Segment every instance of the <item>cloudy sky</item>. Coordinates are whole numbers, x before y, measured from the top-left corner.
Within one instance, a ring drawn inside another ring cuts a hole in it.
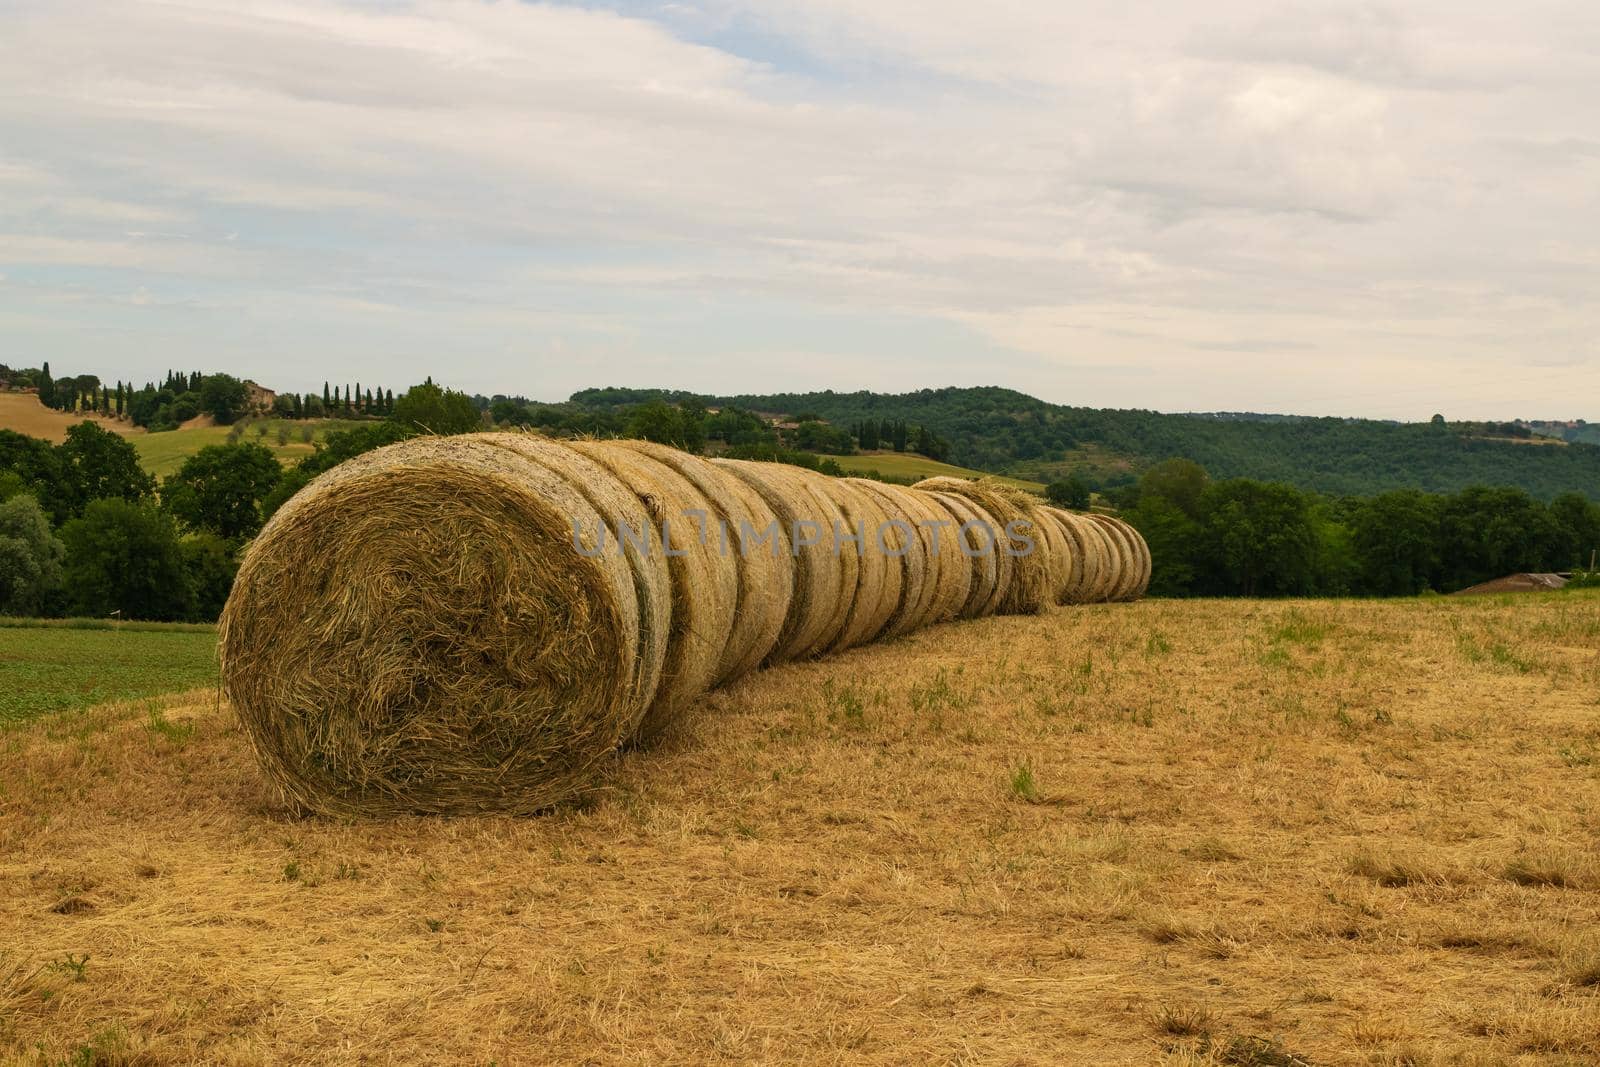
[[[169,366],[233,369],[277,388],[320,389],[324,377],[403,386],[428,374],[465,389],[557,399],[590,384],[660,385],[714,392],[1003,384],[1061,403],[1174,410],[1244,409],[1392,417],[1600,417],[1600,7],[1590,3],[1063,3],[1058,0],[619,0],[615,3],[0,0],[0,362],[145,380]]]

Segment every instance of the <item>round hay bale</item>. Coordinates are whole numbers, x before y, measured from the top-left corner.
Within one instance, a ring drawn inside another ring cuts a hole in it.
[[[1047,602],[1050,608],[1062,604],[1071,582],[1073,570],[1073,558],[1071,546],[1059,521],[1046,506],[1035,507],[1033,516],[1043,542],[1042,550],[1046,552],[1045,560],[1048,579]]]
[[[1000,583],[1000,560],[1004,556],[997,549],[994,537],[988,531],[995,530],[994,519],[968,497],[936,491],[927,491],[949,515],[953,525],[948,545],[941,545],[941,550],[964,560],[969,572],[968,592],[956,615],[962,619],[993,615],[1004,591]]]
[[[719,685],[754,670],[771,653],[779,638],[793,597],[795,560],[784,537],[777,535],[745,552],[741,547],[746,539],[753,540],[774,525],[778,519],[762,497],[741,480],[703,458],[661,444],[638,440],[615,441],[617,446],[635,450],[677,470],[697,488],[712,505],[719,553],[735,563],[737,598],[732,627],[714,682]]]
[[[793,598],[780,635],[767,661],[776,662],[813,655],[827,647],[838,636],[846,620],[847,595],[853,597],[857,579],[855,557],[832,552],[832,523],[844,521],[836,505],[818,493],[811,479],[824,477],[790,465],[714,458],[713,463],[745,483],[756,492],[777,517],[783,548],[794,560]]]
[[[875,495],[865,492],[848,479],[826,477],[817,487],[836,504],[843,516],[844,526],[834,534],[832,549],[846,556],[854,555],[857,560],[857,587],[848,605],[845,624],[828,650],[833,651],[861,645],[875,638],[898,606],[902,581],[900,561],[886,553],[878,542],[879,532],[885,528],[888,518]]]
[[[865,479],[848,479],[855,487],[877,500],[886,517],[882,547],[888,550],[892,562],[900,566],[899,600],[887,617],[880,636],[893,637],[928,624],[937,592],[937,563],[931,552],[931,532],[926,524],[944,518],[944,513],[923,495],[902,487]]]
[[[1116,526],[1103,515],[1092,513],[1086,515],[1110,545],[1112,557],[1115,561],[1113,578],[1103,597],[1108,602],[1120,600],[1124,590],[1137,580],[1136,566],[1131,547]]]
[[[614,552],[596,553],[600,526],[645,518],[637,500],[603,470],[567,449],[572,461],[543,464],[474,436],[408,441],[357,457],[316,479],[275,514],[245,555],[218,630],[223,684],[268,777],[288,799],[309,810],[335,816],[411,813],[536,812],[566,800],[590,783],[597,765],[634,731],[655,694],[670,613],[664,573],[639,573],[637,560]],[[558,466],[591,479],[582,489]]]
[[[671,580],[672,613],[662,674],[655,697],[637,730],[637,739],[645,742],[662,732],[687,706],[714,686],[731,631],[738,600],[738,566],[734,558],[720,554],[714,506],[697,487],[673,468],[619,442],[577,441],[571,447],[603,466],[640,499],[653,522],[641,533],[648,550],[664,556]]]
[[[1099,541],[1090,537],[1076,514],[1060,509],[1050,508],[1050,513],[1057,521],[1070,542],[1076,564],[1072,578],[1067,587],[1065,603],[1088,603],[1103,564]]]
[[[1085,512],[1076,516],[1088,539],[1096,545],[1100,563],[1095,582],[1089,593],[1091,603],[1105,603],[1120,579],[1122,567],[1120,556],[1106,531]]]
[[[973,563],[960,549],[958,541],[960,534],[950,512],[933,494],[912,490],[928,512],[927,525],[918,528],[925,540],[930,560],[934,590],[924,624],[944,622],[960,617],[976,578]],[[933,525],[942,522],[945,526]]]
[[[1025,493],[989,479],[972,480],[940,476],[916,483],[915,488],[955,493],[972,501],[993,518],[1002,593],[996,612],[1002,614],[1036,614],[1050,607],[1049,566],[1040,534],[1032,514],[1034,506]]]
[[[594,462],[566,445],[526,432],[497,432],[470,435],[472,439],[504,449],[566,480],[585,496],[606,520],[612,534],[622,527],[640,529],[649,522],[649,513],[631,490]],[[626,540],[619,544],[613,537],[607,550],[619,551],[634,573],[636,595],[641,607],[641,628],[652,666],[653,686],[659,683],[671,625],[672,590],[669,568],[662,554],[648,552]]]
[[[1083,579],[1084,562],[1082,545],[1066,518],[1054,508],[1048,507],[1041,509],[1044,516],[1055,528],[1067,560],[1057,593],[1057,603],[1065,605],[1075,602],[1076,591]]]
[[[1143,539],[1133,527],[1118,517],[1106,515],[1094,516],[1108,532],[1119,541],[1124,554],[1125,573],[1123,580],[1113,592],[1111,599],[1118,601],[1129,601],[1140,597],[1148,582],[1147,563],[1148,549]]]

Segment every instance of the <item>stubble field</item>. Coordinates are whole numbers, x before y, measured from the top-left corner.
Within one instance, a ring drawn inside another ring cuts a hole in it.
[[[21,1062],[908,1063],[1595,1063],[1600,1040],[1600,595],[1578,593],[1401,602],[1144,602],[949,625],[824,661],[767,670],[711,697],[659,747],[622,756],[591,803],[536,819],[474,818],[342,823],[296,817],[269,795],[229,714],[211,692],[58,714],[0,733],[0,1056]]]

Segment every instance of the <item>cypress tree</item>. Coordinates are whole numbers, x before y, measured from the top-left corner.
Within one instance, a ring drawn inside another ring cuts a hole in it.
[[[325,380],[323,391],[323,403],[325,412],[330,406],[329,384]]]
[[[38,393],[41,403],[48,407],[54,407],[56,399],[54,381],[51,376],[49,362],[45,361],[42,366],[41,374],[38,381]]]

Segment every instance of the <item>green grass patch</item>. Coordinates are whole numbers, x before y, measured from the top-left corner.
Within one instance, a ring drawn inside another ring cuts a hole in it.
[[[891,452],[862,453],[846,456],[829,456],[850,475],[874,472],[888,478],[913,481],[936,476],[946,476],[964,478],[993,477],[1002,482],[1031,492],[1043,492],[1043,483],[1008,477],[988,475],[984,472],[937,461],[912,453]]]
[[[12,620],[0,624],[0,730],[50,713],[214,685],[217,678],[215,627],[206,625],[131,623],[89,627],[100,620]]]
[[[308,420],[254,419],[243,422],[243,430],[236,440],[242,443],[255,443],[267,448],[285,466],[313,453],[315,442],[320,442],[330,433],[363,425],[361,421],[334,419]],[[128,438],[139,454],[141,465],[158,479],[175,473],[185,460],[204,447],[229,443],[233,426],[211,426],[133,435]],[[304,439],[309,431],[310,441]]]

